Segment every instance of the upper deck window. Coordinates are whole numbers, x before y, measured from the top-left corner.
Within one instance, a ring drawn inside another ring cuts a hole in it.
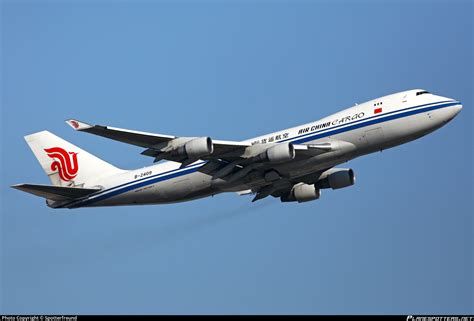
[[[416,96],[424,94],[429,94],[429,92],[427,91],[420,91],[416,93]]]

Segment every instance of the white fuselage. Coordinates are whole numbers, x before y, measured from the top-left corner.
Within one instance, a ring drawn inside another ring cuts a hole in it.
[[[386,96],[357,105],[314,122],[283,130],[244,141],[253,144],[265,144],[287,142],[295,144],[312,144],[326,142],[347,142],[337,151],[303,159],[296,159],[287,163],[271,166],[290,182],[298,182],[299,178],[322,171],[360,156],[392,147],[414,140],[439,128],[455,117],[462,107],[461,103],[452,99],[427,93],[417,95],[421,90],[411,90]],[[101,206],[168,203],[184,201],[230,191],[239,191],[258,187],[266,183],[250,174],[241,180],[228,184],[222,179],[214,179],[202,169],[207,161],[199,161],[180,169],[180,163],[172,162],[160,163],[136,170],[124,171],[120,174],[90,183],[90,186],[99,186],[103,189],[84,200],[69,203],[65,207]]]

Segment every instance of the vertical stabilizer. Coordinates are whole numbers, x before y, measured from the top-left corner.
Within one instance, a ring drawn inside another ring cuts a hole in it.
[[[47,131],[42,131],[24,137],[43,169],[50,179],[52,184],[56,186],[87,186],[101,177],[108,176],[123,171],[74,145]]]

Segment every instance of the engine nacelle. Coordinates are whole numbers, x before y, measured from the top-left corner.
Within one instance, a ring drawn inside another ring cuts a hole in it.
[[[337,189],[346,187],[354,185],[355,181],[355,175],[353,169],[341,169],[335,168],[329,170],[322,174],[320,180],[316,184],[317,187],[322,188],[328,188]]]
[[[267,161],[271,163],[281,163],[293,160],[295,157],[295,149],[291,143],[281,143],[276,145],[269,148],[264,152],[256,157],[254,161]]]
[[[281,196],[281,202],[291,202],[295,201],[299,202],[305,202],[314,200],[319,199],[320,195],[320,190],[314,185],[302,184],[296,184],[292,189],[287,195]]]
[[[172,151],[172,155],[180,156],[185,157],[192,159],[198,159],[198,158],[212,154],[213,150],[213,145],[212,141],[210,137],[200,137],[202,138],[197,138],[187,142],[176,149]]]

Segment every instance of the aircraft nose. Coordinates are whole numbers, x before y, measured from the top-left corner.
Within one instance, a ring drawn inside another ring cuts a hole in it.
[[[459,114],[459,113],[462,109],[462,103],[458,101],[453,101],[453,105],[446,108],[445,119],[445,123],[449,122],[450,121]]]
[[[455,116],[461,111],[463,107],[461,102],[458,102],[458,104],[454,106],[453,107],[455,114]]]

